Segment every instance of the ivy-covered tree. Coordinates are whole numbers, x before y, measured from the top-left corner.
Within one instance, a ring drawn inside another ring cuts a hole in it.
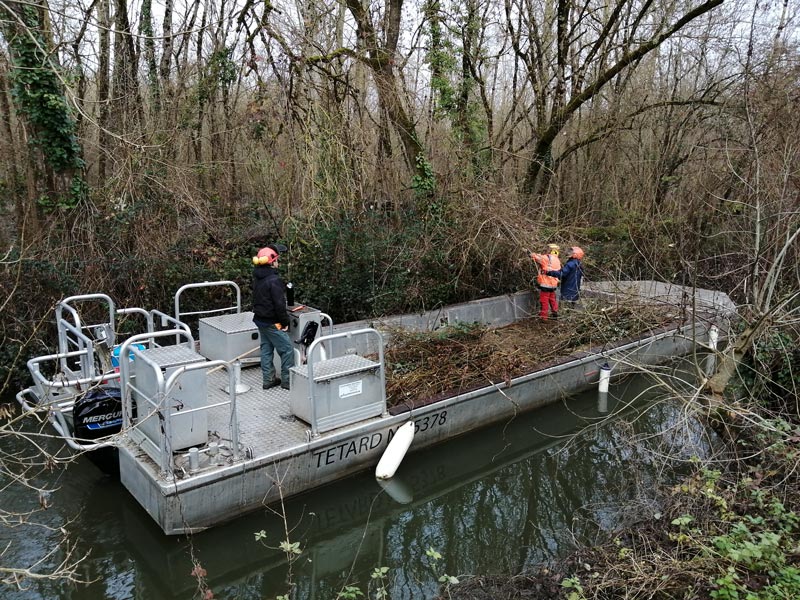
[[[32,191],[36,196],[28,201],[36,201],[44,208],[72,208],[79,202],[85,193],[85,185],[82,174],[84,163],[78,138],[76,120],[67,99],[62,71],[57,61],[49,31],[47,15],[43,7],[23,2],[11,2],[0,5],[0,23],[10,51],[11,67],[12,100],[17,112],[25,121],[28,143],[40,156],[46,189],[39,189],[41,184]]]

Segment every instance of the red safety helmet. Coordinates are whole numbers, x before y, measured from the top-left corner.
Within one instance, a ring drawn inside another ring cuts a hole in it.
[[[581,261],[584,257],[584,252],[580,247],[574,246],[570,249],[570,256],[575,258]]]
[[[279,253],[273,248],[268,246],[263,248],[259,250],[256,256],[252,259],[254,265],[268,265],[272,263],[279,258]]]

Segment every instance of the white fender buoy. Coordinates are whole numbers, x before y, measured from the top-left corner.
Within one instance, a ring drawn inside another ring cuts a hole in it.
[[[413,500],[413,492],[409,485],[400,477],[397,476],[390,479],[377,479],[378,483],[385,492],[396,502],[403,505],[411,503]]]
[[[597,410],[599,414],[608,414],[608,392],[599,392],[598,397]]]
[[[394,476],[396,471],[404,457],[413,439],[415,430],[415,425],[413,421],[409,421],[399,428],[385,450],[376,468],[375,475],[377,479],[388,479]]]
[[[611,368],[607,362],[600,368],[599,377],[598,391],[601,393],[607,393],[609,389],[610,376],[611,372]]]
[[[717,349],[719,338],[719,332],[718,328],[714,325],[712,325],[709,330],[708,335],[708,344],[711,350],[713,351]]]

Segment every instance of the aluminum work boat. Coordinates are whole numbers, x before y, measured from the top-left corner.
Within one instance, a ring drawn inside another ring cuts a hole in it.
[[[699,347],[712,348],[736,309],[726,294],[648,281],[587,283],[583,293],[617,301],[626,295],[678,308],[683,315],[674,325],[612,346],[578,352],[515,378],[409,406],[387,406],[384,349],[386,334],[395,328],[424,332],[459,323],[481,323],[495,328],[531,317],[533,298],[529,291],[453,305],[429,312],[335,325],[329,315],[307,305],[291,305],[289,334],[296,351],[288,390],[278,387],[262,390],[259,362],[259,337],[250,312],[242,310],[241,292],[235,281],[189,283],[175,293],[173,314],[139,308],[118,308],[106,294],[84,294],[63,299],[54,310],[59,346],[53,353],[27,361],[33,384],[16,395],[24,410],[46,412],[53,427],[73,450],[89,454],[107,470],[118,471],[121,482],[167,535],[200,531],[282,499],[375,466],[400,427],[411,420],[415,425],[411,451],[449,440],[465,433],[557,401],[598,384],[604,366],[617,376],[645,365],[660,364]],[[198,309],[194,296],[225,298],[222,306]]]

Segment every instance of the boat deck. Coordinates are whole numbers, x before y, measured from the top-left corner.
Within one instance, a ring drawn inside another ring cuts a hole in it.
[[[262,390],[262,379],[260,367],[256,365],[241,368],[240,385],[249,387],[249,391],[237,393],[236,400],[239,423],[239,440],[242,447],[249,450],[248,454],[254,457],[273,454],[289,447],[307,442],[310,434],[310,426],[292,414],[290,406],[290,392],[278,386],[266,390]],[[208,380],[209,404],[228,401],[229,396],[228,392],[229,380],[227,372],[223,369],[210,374]],[[208,430],[222,438],[228,438],[230,413],[228,405],[209,409]]]
[[[241,464],[248,468],[270,461],[291,452],[308,450],[310,446],[324,444],[326,439],[339,437],[354,427],[368,427],[374,421],[380,421],[381,417],[363,419],[356,425],[345,425],[318,434],[312,441],[311,426],[293,414],[290,399],[291,392],[278,386],[263,391],[260,365],[256,364],[241,367],[239,388],[249,388],[236,394],[236,411],[238,418],[238,434]],[[188,447],[174,454],[174,477],[190,485],[192,481],[204,480],[234,463],[230,450],[230,432],[229,381],[228,371],[221,369],[208,371],[208,405],[223,404],[207,410],[208,442],[217,442],[222,450],[216,458],[200,453],[200,469],[190,469]],[[138,459],[143,470],[148,472],[153,481],[175,480],[170,476],[165,480],[160,468],[151,458],[141,452]]]

